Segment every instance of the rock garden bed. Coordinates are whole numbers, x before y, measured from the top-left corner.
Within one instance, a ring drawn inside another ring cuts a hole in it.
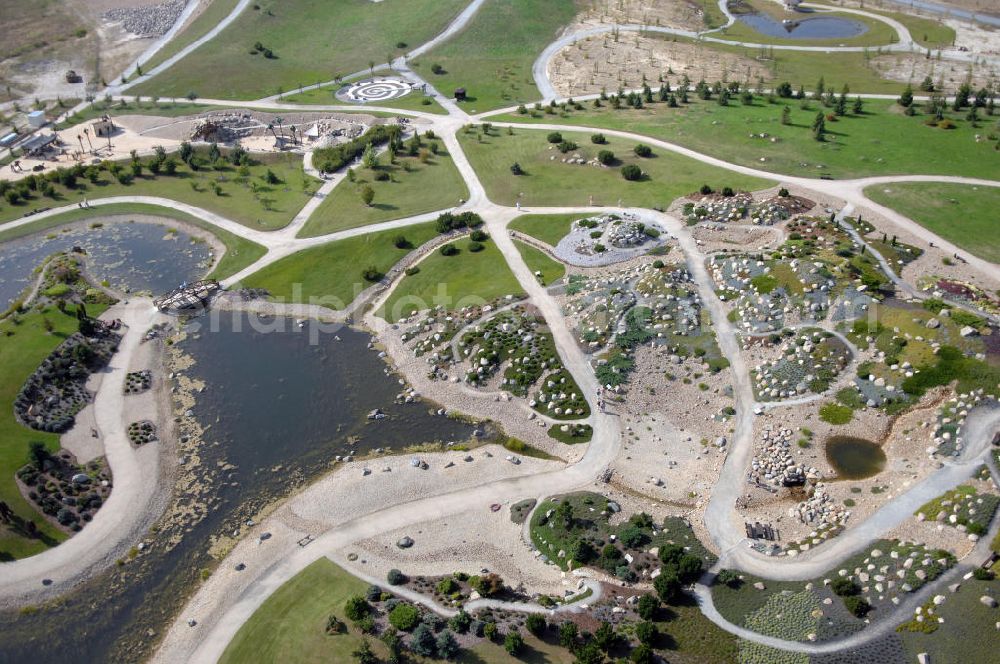
[[[138,394],[146,391],[151,387],[152,379],[152,375],[150,370],[143,370],[135,372],[128,372],[125,379],[124,392],[126,395],[133,394]]]
[[[82,529],[83,525],[91,520],[110,494],[112,486],[111,472],[103,458],[93,460],[84,465],[77,464],[72,454],[65,450],[53,455],[41,448],[32,447],[32,462],[17,471],[17,478],[22,494],[42,512],[51,521],[67,532],[76,532]]]
[[[91,396],[86,389],[86,383],[89,376],[105,367],[119,345],[120,336],[97,326],[90,337],[78,332],[73,334],[61,343],[42,363],[26,381],[14,401],[14,408],[18,421],[23,425],[42,431],[58,433],[64,432],[73,426],[75,415],[90,401]]]
[[[137,446],[141,446],[145,444],[158,441],[156,428],[155,424],[148,420],[141,420],[143,421],[134,422],[129,425],[127,431],[128,438],[133,445]]]

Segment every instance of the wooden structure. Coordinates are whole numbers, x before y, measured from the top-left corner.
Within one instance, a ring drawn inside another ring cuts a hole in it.
[[[96,137],[107,138],[114,134],[116,130],[116,126],[108,115],[104,115],[100,120],[96,121],[92,124]]]
[[[154,299],[154,304],[159,311],[176,310],[183,310],[204,307],[213,294],[220,289],[220,284],[215,279],[206,279],[190,283],[186,283],[159,298]]]

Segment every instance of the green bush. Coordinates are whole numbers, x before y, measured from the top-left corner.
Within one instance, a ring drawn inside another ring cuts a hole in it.
[[[353,596],[345,602],[344,612],[346,617],[353,622],[357,622],[369,614],[371,607],[363,596]]]
[[[400,585],[406,583],[408,579],[400,570],[394,568],[389,570],[387,574],[387,582],[391,585]]]
[[[409,604],[401,603],[396,606],[389,612],[388,619],[390,624],[397,629],[403,631],[409,631],[414,629],[420,622],[420,611],[414,606]]]
[[[615,161],[615,155],[613,151],[607,150],[602,150],[598,152],[597,158],[599,162],[603,165],[612,165]]]
[[[846,424],[852,420],[853,410],[849,407],[834,403],[828,403],[820,408],[819,415],[821,420],[828,423],[836,425],[841,425]]]
[[[651,148],[647,145],[643,144],[639,144],[634,147],[634,152],[637,156],[645,158],[651,157],[653,153]]]
[[[547,142],[554,144],[558,144],[563,142],[563,138],[561,132],[552,132],[547,135]]]
[[[643,174],[641,168],[634,164],[627,164],[621,168],[621,174],[624,179],[630,181],[637,181],[641,179]]]
[[[863,618],[872,608],[870,604],[863,598],[855,595],[844,597],[844,604],[848,611],[858,618]]]
[[[484,249],[484,245],[482,243],[473,241],[469,243],[468,248],[469,251],[474,253],[482,251]]]
[[[453,256],[458,254],[459,252],[458,248],[453,244],[449,243],[442,246],[439,251],[444,256]]]

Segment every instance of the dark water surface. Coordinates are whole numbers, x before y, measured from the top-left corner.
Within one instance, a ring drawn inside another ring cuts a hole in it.
[[[842,479],[863,479],[879,473],[884,469],[886,461],[885,453],[879,445],[864,439],[847,436],[834,436],[827,440],[825,450],[827,459]]]
[[[97,281],[106,280],[117,290],[145,291],[160,295],[186,281],[196,280],[206,273],[211,263],[212,248],[205,242],[192,242],[192,237],[184,232],[168,233],[169,225],[144,222],[131,223],[111,222],[97,228],[71,228],[65,232],[53,231],[35,234],[0,244],[0,310],[4,310],[36,280],[34,269],[47,257],[53,253],[71,250],[75,246],[83,247],[87,254],[87,270]]]
[[[197,361],[186,373],[205,381],[206,387],[193,410],[198,421],[207,428],[200,451],[202,480],[211,490],[197,499],[185,496],[179,501],[206,506],[203,519],[187,524],[168,523],[145,538],[152,548],[123,567],[114,567],[58,602],[30,614],[0,613],[0,663],[137,662],[150,656],[154,637],[147,636],[148,629],[162,635],[205,569],[214,564],[207,552],[211,536],[228,533],[263,506],[326,471],[334,455],[437,441],[467,440],[474,429],[471,425],[431,414],[432,403],[395,404],[393,399],[402,390],[395,376],[385,376],[385,365],[368,346],[370,335],[347,328],[328,333],[281,318],[283,331],[254,331],[247,316],[222,314],[214,326],[209,317],[196,318],[181,348]],[[386,420],[370,421],[366,414],[379,407],[387,414]],[[168,551],[166,540],[176,534],[181,541]]]
[[[768,15],[760,13],[738,15],[737,19],[762,34],[767,36],[790,39],[845,39],[859,36],[868,31],[868,27],[862,22],[840,17],[818,17],[801,19],[789,24],[784,24]]]

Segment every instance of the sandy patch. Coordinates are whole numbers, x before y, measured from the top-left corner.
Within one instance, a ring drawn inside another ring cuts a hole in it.
[[[613,24],[638,24],[686,29],[694,31],[706,29],[701,6],[696,3],[685,0],[595,0],[590,7],[579,13],[573,26],[566,31],[572,32],[582,28]]]
[[[603,88],[612,93],[620,87],[627,89],[640,87],[645,79],[651,87],[658,87],[661,76],[675,83],[685,74],[694,82],[701,80],[756,80],[758,76],[767,74],[766,65],[749,58],[731,54],[685,42],[678,42],[656,37],[647,37],[634,33],[621,33],[617,36],[610,34],[583,39],[560,50],[550,61],[548,73],[555,88],[561,95],[568,96],[600,92]]]

